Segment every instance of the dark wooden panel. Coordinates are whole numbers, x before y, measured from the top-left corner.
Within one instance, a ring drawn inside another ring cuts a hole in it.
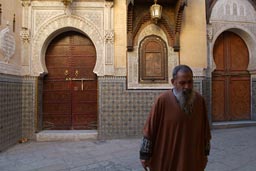
[[[215,77],[213,81],[212,88],[212,119],[215,121],[222,121],[226,119],[225,112],[225,79],[222,77]]]
[[[97,90],[85,90],[83,91],[74,92],[72,93],[73,97],[73,102],[97,102]]]
[[[45,115],[46,114],[51,114],[49,115],[61,114],[70,115],[71,110],[71,106],[70,103],[62,103],[64,102],[59,103],[55,103],[49,102],[50,103],[44,102],[43,106],[44,104],[43,110]]]
[[[77,56],[73,57],[77,60],[73,60],[73,63],[72,64],[78,67],[78,66],[87,67],[91,67],[91,72],[93,69],[92,64],[95,64],[96,60],[95,55],[93,56],[87,56],[83,55],[81,56]]]
[[[163,74],[164,70],[161,68],[164,68],[161,56],[163,54],[159,53],[147,53],[146,51],[145,56],[145,62],[144,75],[147,77],[163,77],[164,73]]]
[[[140,70],[139,76],[140,78],[140,82],[144,83],[151,82],[159,83],[160,82],[166,82],[168,81],[167,72],[167,62],[168,64],[166,45],[164,41],[158,37],[156,36],[151,36],[146,38],[141,42],[140,47],[140,62],[139,66]]]
[[[92,46],[73,46],[72,49],[72,55],[75,56],[80,56],[84,54],[88,55],[89,56],[95,56],[96,52],[94,47]]]
[[[69,54],[70,53],[69,46],[65,45],[61,46],[60,45],[58,46],[50,46],[47,50],[46,55],[50,55],[61,56],[65,56]]]
[[[229,49],[230,57],[230,70],[233,71],[243,71],[247,70],[247,69],[249,62],[249,55],[247,47],[244,41],[238,36],[234,34],[231,34],[230,37],[230,51]]]
[[[90,116],[86,115],[73,115],[72,119],[73,121],[73,129],[77,129],[75,130],[81,129],[85,129],[89,130],[93,129],[97,129],[97,118],[95,118],[95,115]]]
[[[68,70],[70,75],[71,74],[73,73],[70,73],[70,69],[67,67],[56,67],[54,68],[48,68],[48,73],[46,79],[54,79],[58,78],[64,80],[65,80],[66,76],[65,75],[66,70]]]
[[[145,46],[145,47],[148,52],[153,52],[151,51],[158,52],[160,51],[158,50],[162,48],[158,41],[157,41],[152,40],[148,42]]]
[[[46,81],[45,79],[44,84],[43,90],[46,91],[57,91],[55,90],[61,91],[65,90],[69,91],[70,89],[70,83],[64,80],[58,81]]]
[[[97,102],[91,102],[87,101],[89,102],[85,102],[81,103],[77,102],[75,103],[74,101],[72,111],[74,114],[91,113],[97,112]]]
[[[50,115],[44,114],[43,119],[44,120],[43,125],[44,129],[47,129],[60,130],[67,129],[65,130],[71,129],[71,125],[72,121],[71,115]]]
[[[213,49],[214,59],[216,65],[216,69],[215,72],[218,71],[224,71],[225,65],[225,57],[224,42],[224,36],[222,35],[220,35],[216,41]]]
[[[71,99],[71,95],[70,91],[47,91],[49,92],[44,91],[43,98],[44,98],[44,102],[47,103],[54,103],[58,102],[65,103],[70,103]]]
[[[230,88],[230,110],[229,117],[230,115],[230,120],[249,120],[250,118],[250,103],[251,105],[250,96],[250,80],[249,76],[246,76],[242,77],[231,77]]]
[[[64,67],[68,67],[69,63],[69,59],[66,54],[66,56],[58,56],[48,55],[47,58],[46,62],[47,68],[50,68],[58,66],[58,65]]]

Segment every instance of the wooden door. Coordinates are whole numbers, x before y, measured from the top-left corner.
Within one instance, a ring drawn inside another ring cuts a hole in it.
[[[44,129],[96,129],[97,125],[97,78],[93,71],[96,61],[96,53],[95,48],[90,39],[79,33],[75,32],[65,32],[54,39],[49,46],[46,53],[46,65],[49,73],[44,77],[43,94],[43,125]]]
[[[234,33],[230,32],[223,32],[218,38],[215,43],[213,51],[214,59],[216,64],[216,68],[212,74],[212,115],[213,121],[223,121],[246,120],[250,120],[250,76],[247,70],[248,65],[249,61],[249,55],[247,47],[245,43],[239,36]]]

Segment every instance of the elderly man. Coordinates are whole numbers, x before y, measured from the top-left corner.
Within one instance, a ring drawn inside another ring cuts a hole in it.
[[[183,65],[179,65],[174,68],[171,82],[173,83],[174,88],[163,93],[157,98],[152,108],[143,130],[143,139],[140,151],[140,159],[145,171],[148,166],[151,171],[203,171],[207,163],[207,158],[210,148],[210,141],[211,137],[205,102],[202,96],[193,90],[193,73],[190,67]]]

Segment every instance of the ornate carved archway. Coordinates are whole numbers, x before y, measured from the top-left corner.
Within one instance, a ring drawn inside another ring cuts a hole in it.
[[[104,61],[105,61],[103,53],[104,49],[104,40],[101,35],[96,26],[95,26],[89,21],[85,19],[78,16],[70,15],[72,16],[62,15],[52,19],[39,28],[37,33],[35,35],[34,41],[32,45],[32,54],[33,54],[31,62],[31,70],[32,68],[31,74],[35,76],[39,76],[39,75],[47,73],[47,70],[44,62],[45,52],[46,49],[51,39],[52,39],[58,34],[65,31],[72,30],[76,30],[87,35],[92,41],[96,48],[96,52],[97,56],[96,64],[93,72],[100,76],[104,74]]]

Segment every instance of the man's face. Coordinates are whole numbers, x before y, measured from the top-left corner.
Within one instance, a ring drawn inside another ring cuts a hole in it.
[[[189,93],[193,90],[193,78],[192,73],[188,72],[179,71],[177,74],[176,78],[174,79],[172,79],[172,84],[173,84],[175,89],[177,90],[175,91],[186,93],[184,94]]]

